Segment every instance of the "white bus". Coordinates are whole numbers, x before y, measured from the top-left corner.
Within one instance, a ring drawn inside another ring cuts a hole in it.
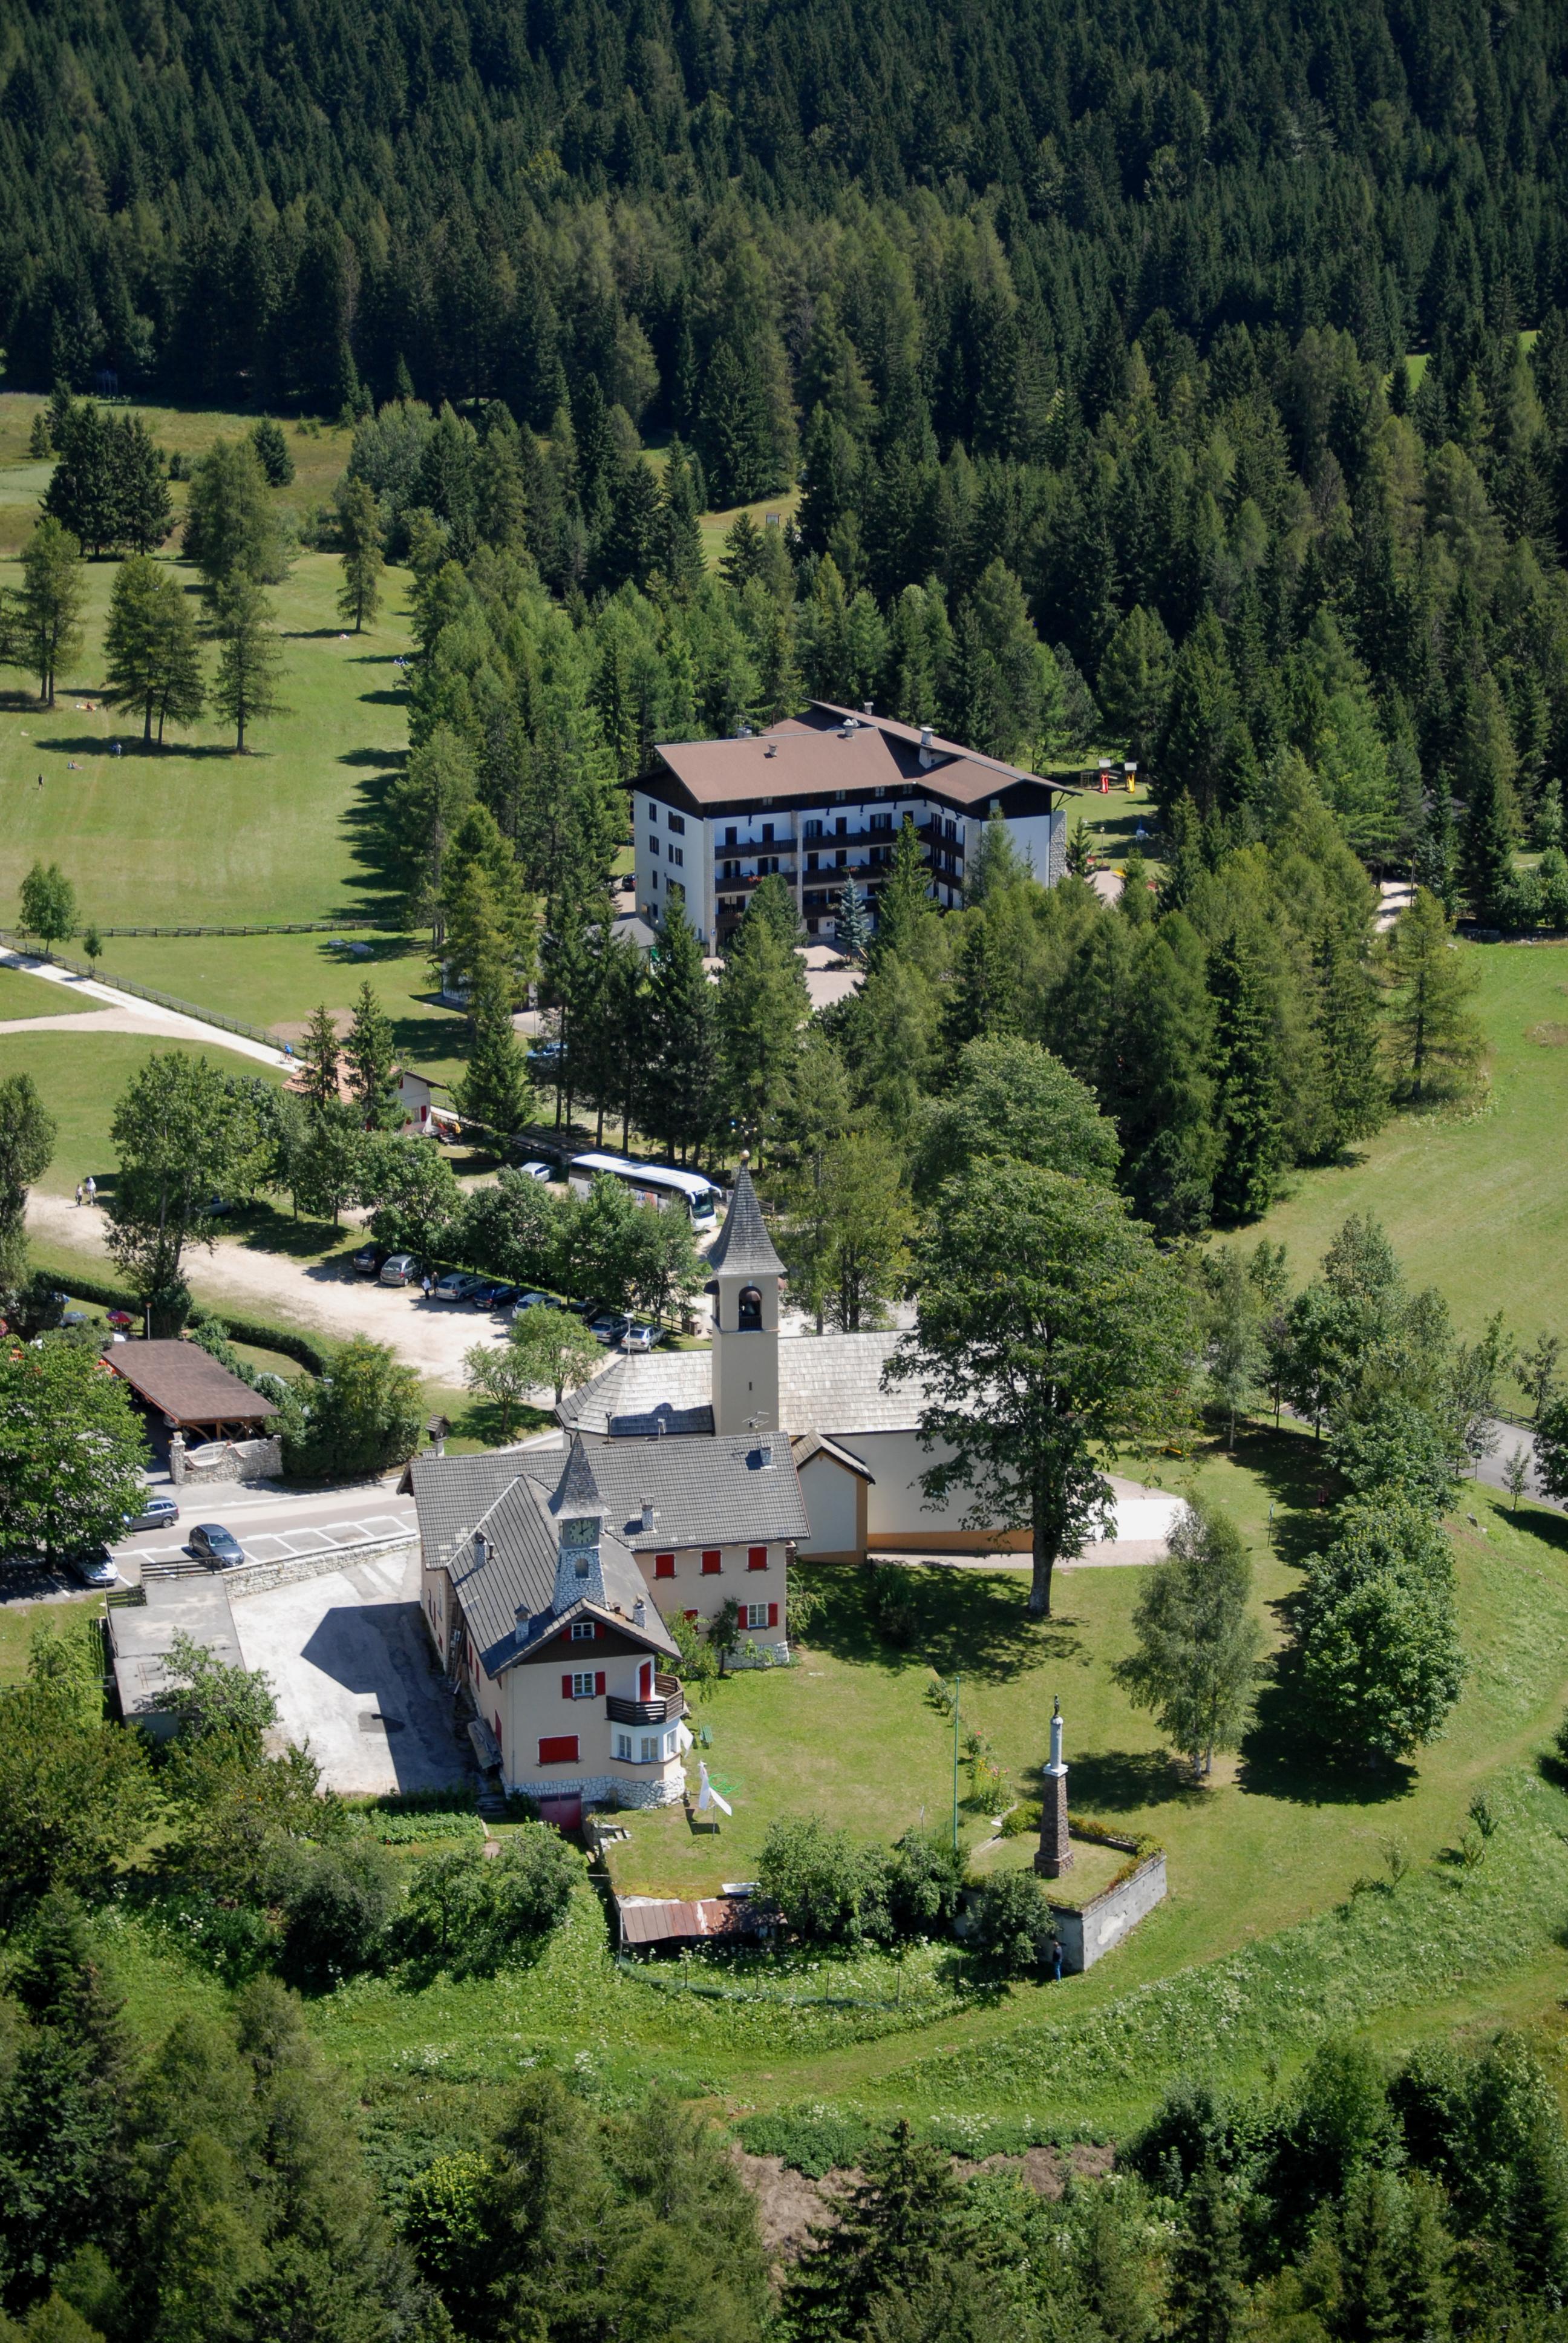
[[[612,1176],[628,1189],[638,1202],[663,1210],[680,1203],[689,1211],[694,1229],[700,1233],[711,1230],[716,1219],[717,1185],[699,1175],[671,1167],[644,1165],[606,1153],[588,1152],[569,1160],[568,1182],[576,1194],[588,1194],[595,1176]]]

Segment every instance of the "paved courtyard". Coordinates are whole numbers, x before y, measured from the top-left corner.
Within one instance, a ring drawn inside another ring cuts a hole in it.
[[[296,1744],[308,1743],[327,1787],[345,1793],[374,1794],[444,1786],[471,1771],[471,1758],[454,1730],[452,1704],[437,1668],[420,1610],[417,1549],[383,1555],[232,1603],[234,1627],[246,1666],[267,1673],[281,1705],[283,1729]]]

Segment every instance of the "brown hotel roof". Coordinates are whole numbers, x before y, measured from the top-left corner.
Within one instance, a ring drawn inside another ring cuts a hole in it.
[[[933,736],[929,767],[920,765],[920,731],[885,718],[858,716],[850,731],[843,729],[852,711],[814,701],[806,716],[786,720],[767,732],[742,738],[660,745],[658,753],[669,770],[699,807],[820,798],[839,790],[858,799],[886,792],[935,794],[955,804],[984,807],[995,797],[1019,788],[1059,792],[1073,785],[1035,775]]]

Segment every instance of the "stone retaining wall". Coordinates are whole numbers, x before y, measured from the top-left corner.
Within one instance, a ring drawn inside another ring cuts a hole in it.
[[[411,1536],[399,1539],[365,1543],[319,1553],[285,1557],[274,1562],[246,1563],[223,1574],[223,1584],[231,1603],[266,1592],[273,1588],[353,1566],[367,1560],[382,1556],[411,1554],[417,1550],[417,1539]]]
[[[281,1436],[260,1437],[237,1443],[211,1441],[188,1449],[177,1433],[169,1444],[170,1475],[174,1485],[181,1487],[195,1484],[256,1482],[281,1478],[283,1472]]]
[[[1166,1860],[1163,1851],[1156,1851],[1128,1876],[1078,1907],[1051,1904],[1052,1916],[1063,1950],[1063,1967],[1070,1972],[1081,1974],[1118,1943],[1167,1896]]]

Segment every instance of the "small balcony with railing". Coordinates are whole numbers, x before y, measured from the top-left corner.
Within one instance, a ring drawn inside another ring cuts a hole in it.
[[[688,1712],[679,1679],[658,1674],[654,1678],[653,1696],[645,1700],[607,1694],[606,1706],[609,1722],[630,1726],[655,1727],[679,1721]]]

